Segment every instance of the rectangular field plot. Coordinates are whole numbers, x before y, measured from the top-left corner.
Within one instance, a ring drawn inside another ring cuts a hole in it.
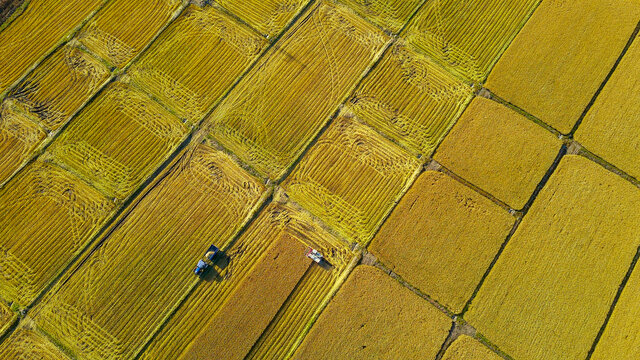
[[[193,272],[196,262],[212,242],[222,247],[234,235],[265,197],[265,187],[239,168],[225,153],[199,144],[185,153],[184,157],[131,211],[123,221],[84,262],[41,302],[40,307],[36,308],[34,318],[41,328],[59,341],[80,359],[128,359],[133,357],[199,280]]]
[[[214,269],[217,273],[216,278],[200,283],[152,342],[142,360],[172,360],[185,352],[185,344],[191,343],[205,347],[208,342],[194,342],[206,333],[210,319],[215,318],[218,325],[227,329],[234,323],[229,319],[234,316],[237,321],[245,321],[253,316],[261,320],[249,323],[245,328],[252,333],[250,340],[244,339],[232,340],[236,336],[226,337],[227,345],[217,349],[226,353],[220,358],[270,358],[275,359],[286,358],[302,337],[307,326],[317,315],[322,303],[326,301],[344,276],[354,256],[345,242],[336,238],[311,219],[309,215],[294,204],[273,202],[267,207],[237,241],[224,248],[224,257],[218,260]],[[280,280],[274,280],[277,284],[268,284],[263,280],[253,281],[271,270],[262,268],[273,262],[271,253],[281,251],[283,247],[294,249],[296,254],[290,254],[292,265],[305,259],[303,245],[310,246],[321,252],[332,266],[329,270],[317,265],[304,263],[299,266],[308,267],[304,275],[296,273]],[[262,290],[254,292],[254,297],[266,304],[255,304],[256,308],[270,307],[268,323],[260,311],[238,317],[241,311],[228,312],[230,306],[248,307],[253,300],[249,299],[239,304],[236,297],[242,292],[247,292],[249,286],[257,286]],[[292,282],[294,277],[297,283],[293,289],[288,288],[287,299],[284,303],[271,289]],[[276,314],[271,306],[277,301],[281,306]],[[227,318],[220,315],[226,312],[231,315]]]
[[[19,84],[8,93],[7,97],[14,100],[25,112],[31,114],[40,121],[43,126],[53,131],[57,130],[68,121],[71,115],[94,94],[110,75],[109,70],[99,61],[87,53],[73,46],[65,45],[57,50],[43,62]]]
[[[82,21],[99,7],[106,0],[67,0],[61,1],[39,0],[31,0],[22,14],[6,28],[0,32],[0,95],[4,92],[9,86],[17,80],[37,61],[49,52],[68,33],[76,27],[80,25]]]
[[[626,285],[601,338],[596,347],[592,357],[593,360],[607,360],[611,359],[622,360],[635,360],[640,358],[640,309],[637,304],[640,300],[640,268],[636,265]]]
[[[288,168],[301,154],[304,148],[327,121],[383,47],[388,38],[378,30],[346,9],[322,2],[313,9],[309,15],[299,21],[280,41],[281,46],[272,48],[251,72],[206,121],[214,137],[244,161],[273,180],[282,177]]]
[[[474,1],[442,0],[440,1],[428,1],[411,22],[403,35],[408,42],[458,75],[475,82],[483,82],[494,64],[541,0],[478,0]]]
[[[606,317],[619,286],[631,263],[640,242],[640,192],[635,186],[584,157],[566,155],[536,199],[489,274],[464,317],[473,326],[500,349],[516,359],[531,360],[584,359]]]
[[[80,31],[77,37],[88,49],[117,67],[122,68],[140,52],[144,47],[170,19],[174,13],[180,8],[181,0],[164,0],[151,2],[143,0],[112,0],[93,17]]]
[[[429,156],[440,142],[462,111],[474,93],[472,87],[459,81],[400,40],[393,45],[378,65],[366,78],[360,87],[355,92],[350,101],[350,106],[359,118],[390,137],[413,152]]]
[[[382,226],[369,247],[370,251],[376,255],[381,262],[409,283],[454,313],[459,314],[479,283],[513,226],[515,218],[502,208],[461,183],[440,172],[426,171],[420,175]]]
[[[358,14],[372,22],[394,33],[398,33],[407,22],[411,16],[423,2],[422,0],[339,0],[355,10]]]
[[[217,0],[216,2],[232,13],[238,16],[262,34],[269,36],[277,35],[303,8],[310,0]]]
[[[206,112],[225,92],[241,74],[257,57],[267,42],[256,34],[212,6],[201,8],[191,5],[172,25],[168,27],[154,43],[136,62],[130,69],[129,73],[137,84],[149,91],[162,102],[190,122],[197,123]]]
[[[576,140],[589,150],[637,179],[640,179],[640,128],[640,83],[636,80],[640,78],[640,41],[637,36],[626,54],[584,118],[575,135]]]
[[[293,358],[297,360],[315,359],[320,360],[347,359],[353,360],[378,359],[430,359],[435,358],[449,332],[452,322],[450,318],[423,299],[380,270],[370,266],[357,266],[313,326]]]
[[[25,115],[20,113],[12,103],[4,101],[0,106],[0,184],[7,180],[32,154],[45,137],[46,133],[43,129]]]
[[[28,166],[0,190],[0,270],[0,297],[6,300],[16,302],[22,306],[29,305],[43,289],[86,244],[100,227],[113,208],[113,203],[104,198],[99,192],[60,168],[41,162],[35,162]]]
[[[550,1],[544,0],[498,62],[487,80],[486,87],[500,97],[532,114],[564,134],[569,133],[623,50],[634,30],[640,17],[640,2],[633,0],[620,0],[613,2],[606,0],[574,1],[564,0]]]
[[[187,127],[146,95],[122,83],[113,83],[80,113],[48,149],[56,161],[69,167],[110,196],[124,198],[131,194],[176,147],[188,132]]]
[[[342,234],[351,241],[366,245],[392,206],[410,185],[418,174],[421,165],[419,161],[357,120],[353,115],[342,112],[301,161],[282,185],[292,199],[299,203]]]
[[[72,360],[64,352],[55,345],[44,335],[29,326],[22,326],[17,329],[6,339],[0,345],[0,358],[4,359],[29,360]]]

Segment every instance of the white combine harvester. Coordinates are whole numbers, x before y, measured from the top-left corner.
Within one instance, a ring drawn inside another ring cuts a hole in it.
[[[305,255],[317,263],[321,265],[324,260],[324,258],[322,254],[316,250],[310,247],[309,247],[306,252]]]

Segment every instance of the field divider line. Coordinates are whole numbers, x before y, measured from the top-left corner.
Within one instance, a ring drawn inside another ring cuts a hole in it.
[[[640,21],[639,21],[622,51],[616,60],[613,66],[610,70],[605,78],[601,83],[578,119],[571,130],[568,135],[572,138],[575,133],[582,122],[604,88],[610,79],[634,41],[637,38],[640,31]]]
[[[13,22],[17,18],[22,14],[32,0],[23,0],[21,4],[14,10],[12,14],[8,17],[1,23],[0,24],[0,33]]]
[[[186,5],[184,4],[176,10],[168,21],[144,47],[140,51],[137,55],[132,58],[130,62],[125,65],[122,69],[113,68],[109,68],[110,76],[101,83],[93,94],[86,99],[79,107],[68,116],[68,118],[62,126],[53,132],[48,132],[48,136],[42,142],[35,150],[30,157],[25,160],[16,171],[0,184],[0,189],[4,187],[7,183],[31,163],[41,156],[47,149],[78,115],[83,110],[107,88],[109,84],[117,80],[119,75],[124,72],[152,45],[165,29],[179,17],[186,8]],[[78,48],[95,58],[101,60],[102,63],[107,61],[91,52],[83,46]],[[76,34],[72,38],[64,42],[58,48],[63,46],[74,39]],[[4,100],[1,95],[0,97],[0,102]],[[46,129],[43,125],[38,123],[38,125],[42,126]],[[19,82],[11,86],[16,86]],[[48,55],[51,56],[55,51]],[[161,105],[165,108],[167,106]]]

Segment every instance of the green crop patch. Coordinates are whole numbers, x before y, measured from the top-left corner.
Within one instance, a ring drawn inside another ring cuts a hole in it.
[[[418,178],[385,222],[370,245],[371,250],[383,264],[391,269],[405,280],[440,303],[454,313],[460,313],[511,230],[515,219],[503,209],[484,197],[441,172],[427,171]]]
[[[416,177],[420,169],[419,161],[357,120],[352,114],[342,112],[330,127],[301,161],[282,185],[291,198],[336,229],[351,241],[366,245],[393,205]]]
[[[465,319],[500,349],[515,358],[525,360],[580,359],[585,358],[608,312],[614,298],[640,243],[640,191],[625,180],[583,157],[568,154],[563,159],[545,187],[541,191],[486,279],[465,315]]]

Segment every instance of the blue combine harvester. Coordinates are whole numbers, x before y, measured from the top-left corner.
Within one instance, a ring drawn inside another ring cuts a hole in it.
[[[213,260],[219,251],[218,247],[211,245],[207,251],[202,259],[198,261],[197,265],[194,271],[195,275],[201,276],[208,267],[213,265]]]

